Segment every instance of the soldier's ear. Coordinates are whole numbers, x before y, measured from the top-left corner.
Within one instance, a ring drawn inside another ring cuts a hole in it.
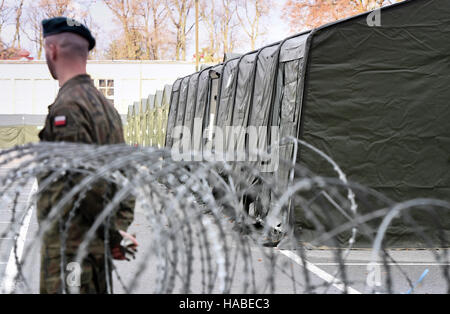
[[[56,45],[52,42],[47,42],[49,41],[45,40],[44,45],[46,59],[50,61],[56,61],[58,53],[57,50],[58,50]]]
[[[49,46],[50,50],[50,56],[52,61],[56,61],[58,59],[58,55],[59,51],[58,46],[54,44],[50,44]]]

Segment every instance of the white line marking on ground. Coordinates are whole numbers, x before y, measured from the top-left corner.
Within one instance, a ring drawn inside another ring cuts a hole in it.
[[[13,291],[15,284],[14,280],[18,272],[14,250],[14,246],[11,251],[5,272],[5,277],[2,284],[2,293],[9,294]],[[27,234],[31,219],[33,206],[30,206],[27,212],[22,225],[19,231],[19,235],[17,238],[17,256],[19,261],[21,261]],[[31,198],[38,188],[36,179],[33,184],[32,188],[28,197],[27,208],[30,203]]]
[[[288,250],[279,250],[281,253],[291,259],[298,264],[314,274],[323,280],[332,284],[336,288],[341,291],[345,291],[345,286],[340,280],[336,278],[319,268],[315,265],[307,261],[303,262],[299,256],[293,252]],[[347,292],[350,294],[362,294],[358,291],[356,289],[352,288],[347,285]]]

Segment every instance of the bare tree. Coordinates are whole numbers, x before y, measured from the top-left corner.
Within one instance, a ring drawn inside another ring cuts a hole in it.
[[[23,10],[24,0],[21,0],[17,2],[15,7],[13,8],[16,12],[15,25],[15,33],[13,39],[12,46],[16,48],[16,41],[17,43],[17,48],[21,48],[20,36],[21,32],[21,19]]]
[[[27,23],[26,27],[24,31],[25,36],[34,44],[37,56],[37,60],[42,58],[43,44],[43,38],[41,22],[44,18],[45,14],[41,6],[40,8],[39,2],[31,3],[27,6],[26,11],[26,17]]]
[[[113,60],[127,59],[127,49],[124,37],[124,35],[120,36],[122,37],[117,38],[115,35],[113,39],[111,37],[109,45],[106,49],[104,53],[105,58]]]
[[[3,27],[8,23],[10,16],[12,12],[12,9],[8,4],[6,0],[0,0],[0,45],[2,46],[6,45],[3,41],[1,36],[2,34]]]
[[[167,50],[167,38],[163,38],[163,33],[167,33],[167,23],[168,11],[162,0],[141,0],[138,5],[138,13],[142,18],[144,33],[144,38],[146,54],[146,58],[157,60],[161,58]]]
[[[26,23],[22,29],[23,34],[34,44],[37,55],[37,59],[42,59],[43,46],[42,21],[43,19],[61,16],[65,16],[81,18],[86,16],[86,13],[76,9],[73,0],[36,0],[38,1],[29,2],[24,7]]]
[[[222,43],[223,54],[232,52],[236,45],[237,40],[236,31],[236,27],[238,26],[238,22],[235,21],[236,12],[237,8],[236,3],[237,0],[221,0],[222,4],[221,12],[219,10],[220,20],[220,27]]]
[[[251,50],[255,49],[258,38],[262,35],[264,35],[264,31],[262,28],[262,19],[269,14],[270,8],[271,0],[239,0],[237,4],[236,14],[240,23],[241,28],[249,38],[251,46]]]
[[[386,5],[392,4],[394,2],[399,2],[404,0],[353,0],[350,2],[354,2],[357,6],[359,12],[357,13],[362,13],[371,10],[382,7]]]
[[[284,15],[288,20],[292,31],[301,31],[312,28],[331,22],[361,13],[378,8],[391,3],[401,1],[399,0],[336,0],[332,1],[326,0],[288,0],[285,4],[283,11],[284,11]]]
[[[236,16],[238,0],[204,0],[200,2],[200,13],[201,21],[208,33],[208,37],[206,47],[202,49],[202,57],[204,61],[211,62],[217,62],[223,59],[223,55],[233,51],[237,44],[239,21]]]
[[[204,61],[209,62],[217,62],[221,59],[219,55],[220,47],[221,45],[219,36],[220,28],[220,17],[218,14],[218,5],[216,0],[202,0],[200,3],[200,14],[201,22],[205,27],[208,33],[207,43],[206,47],[202,49],[202,54]]]
[[[113,13],[118,20],[122,27],[124,40],[123,44],[118,43],[110,48],[124,50],[123,52],[115,52],[122,56],[121,58],[136,60],[142,58],[144,54],[143,50],[141,46],[142,42],[142,27],[138,23],[139,1],[135,0],[103,0],[106,5]]]
[[[176,41],[175,54],[176,60],[186,60],[186,48],[187,36],[190,31],[194,25],[188,26],[187,23],[191,10],[193,6],[193,0],[164,0],[165,5],[170,19],[176,30]]]
[[[73,3],[73,0],[38,0],[40,1],[35,1],[39,3],[39,7],[44,13],[46,18],[49,18],[61,16],[68,16],[71,11]]]

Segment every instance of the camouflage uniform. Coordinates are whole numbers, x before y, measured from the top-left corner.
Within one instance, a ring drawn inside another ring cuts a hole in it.
[[[50,142],[59,141],[103,145],[124,143],[124,137],[121,119],[119,114],[100,92],[95,88],[89,75],[79,75],[69,80],[62,86],[54,103],[50,106],[44,129],[39,134],[40,140]],[[68,232],[61,233],[60,229],[66,221],[78,198],[77,196],[63,208],[62,218],[52,223],[51,228],[45,235],[41,253],[41,279],[40,286],[41,293],[62,293],[61,276],[61,235],[66,236],[64,254],[64,270],[66,271],[66,265],[74,259],[79,245],[97,216],[104,208],[105,203],[112,198],[115,192],[115,186],[99,179],[75,207],[75,214],[71,220]],[[83,260],[80,293],[106,293],[106,276],[111,276],[105,272],[104,228],[100,228],[89,247],[89,255]],[[43,221],[65,193],[82,180],[83,176],[70,173],[59,179],[39,195],[37,206],[39,224]],[[109,240],[112,245],[120,243],[121,237],[117,230],[127,230],[133,219],[134,199],[130,198],[120,204],[116,214],[111,220],[110,236]],[[42,182],[50,173],[38,177],[38,182]],[[69,272],[64,274],[65,279]]]

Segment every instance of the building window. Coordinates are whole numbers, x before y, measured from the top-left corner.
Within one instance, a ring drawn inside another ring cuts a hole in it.
[[[114,89],[114,80],[110,79],[97,79],[96,81],[95,79],[96,86],[105,97],[109,100],[110,100],[113,105],[114,105],[114,94],[115,96]]]

